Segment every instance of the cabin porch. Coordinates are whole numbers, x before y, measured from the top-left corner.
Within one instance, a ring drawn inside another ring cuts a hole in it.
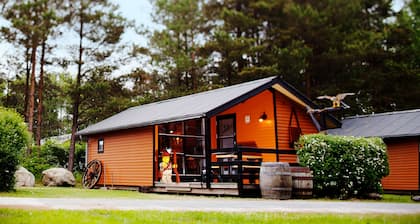
[[[235,148],[215,149],[211,150],[211,155],[208,157],[209,169],[204,168],[201,175],[179,175],[179,182],[176,181],[178,177],[176,173],[172,173],[172,183],[163,183],[157,180],[154,183],[153,192],[168,193],[180,193],[191,194],[214,195],[241,196],[249,196],[260,197],[260,192],[259,183],[260,167],[264,156],[271,155],[278,158],[280,154],[295,154],[294,150],[285,150],[265,149],[253,147],[236,146]]]
[[[183,193],[188,194],[211,195],[217,195],[236,196],[240,196],[240,192],[239,192],[237,183],[211,183],[210,188],[206,188],[206,183],[194,182],[167,183],[155,182],[155,185],[152,190],[153,192],[162,193]],[[258,186],[254,186],[254,190],[259,190]]]

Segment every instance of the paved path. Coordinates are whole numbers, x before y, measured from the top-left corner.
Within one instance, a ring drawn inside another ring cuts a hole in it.
[[[367,202],[331,201],[299,200],[274,200],[252,199],[211,198],[193,198],[178,200],[166,200],[118,199],[98,199],[90,198],[86,199],[78,198],[24,198],[0,197],[0,207],[35,209],[56,209],[77,210],[98,209],[121,210],[160,210],[183,211],[213,211],[234,212],[255,211],[278,212],[304,212],[327,213],[376,213],[399,214],[420,214],[420,204],[396,203]]]

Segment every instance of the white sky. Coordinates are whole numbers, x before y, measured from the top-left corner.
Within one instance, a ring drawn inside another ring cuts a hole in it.
[[[158,26],[152,22],[152,18],[151,14],[153,9],[151,2],[151,0],[113,0],[111,1],[120,6],[120,10],[121,15],[127,18],[127,19],[135,21],[137,26],[143,26],[148,29],[154,29]],[[147,46],[147,39],[144,37],[139,39],[138,35],[136,35],[132,32],[129,32],[124,35],[124,40],[133,42]]]

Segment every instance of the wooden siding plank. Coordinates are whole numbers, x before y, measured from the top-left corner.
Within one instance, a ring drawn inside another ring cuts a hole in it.
[[[302,106],[298,105],[285,96],[281,94],[276,92],[276,96],[277,120],[277,124],[278,146],[280,150],[285,149],[292,149],[289,144],[289,128],[290,115],[293,108],[295,108],[299,122],[299,124],[303,134],[307,134],[318,133],[316,127],[309,116],[306,111]],[[297,155],[288,155],[280,154],[279,156],[281,162],[297,163]],[[292,122],[292,126],[297,127],[296,120],[293,116]]]
[[[105,185],[128,186],[153,186],[153,131],[152,127],[146,127],[144,128],[134,129],[116,132],[106,133],[101,135],[89,136],[88,141],[88,156],[89,160],[97,159],[101,161],[103,165],[103,174],[98,184],[99,185],[103,185],[105,181]],[[99,138],[104,138],[104,153],[97,153],[97,142]]]
[[[261,93],[217,115],[217,116],[231,114],[236,114],[236,138],[239,145],[242,142],[255,142],[256,147],[263,148],[270,148],[275,149],[276,146],[275,141],[274,117],[273,96],[271,91],[266,90]],[[211,148],[217,148],[216,133],[216,116],[211,118]],[[268,118],[262,122],[258,121],[259,117],[265,112]],[[245,116],[249,116],[249,124],[245,120]]]
[[[396,141],[387,142],[390,172],[389,176],[382,179],[382,185],[385,190],[419,190],[419,142],[417,138],[402,138]]]

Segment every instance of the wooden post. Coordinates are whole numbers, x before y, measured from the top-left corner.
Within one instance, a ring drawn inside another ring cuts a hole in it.
[[[205,142],[205,154],[206,174],[205,172],[206,178],[206,188],[210,189],[211,187],[211,180],[212,176],[211,171],[211,139],[210,122],[210,118],[205,118]]]
[[[242,161],[242,150],[236,145],[234,146],[237,152],[238,166],[238,170],[237,172],[238,178],[237,182],[238,186],[238,191],[240,197],[243,191],[243,185],[242,168],[243,168]]]
[[[176,177],[176,183],[180,183],[180,178],[178,170],[177,157],[176,152],[175,150],[171,151],[173,152],[173,169],[175,173]]]

